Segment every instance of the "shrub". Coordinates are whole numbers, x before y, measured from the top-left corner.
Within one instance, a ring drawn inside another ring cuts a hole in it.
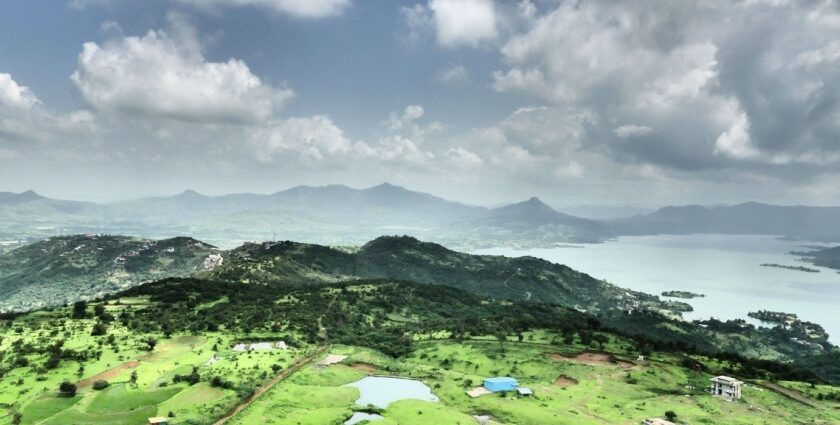
[[[59,394],[67,396],[75,396],[77,392],[77,386],[69,381],[65,381],[60,384],[59,389]]]
[[[108,387],[109,385],[108,381],[102,380],[98,380],[93,383],[92,389],[97,390],[102,390]]]

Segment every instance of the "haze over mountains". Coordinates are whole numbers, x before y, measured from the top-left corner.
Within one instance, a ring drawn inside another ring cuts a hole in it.
[[[174,196],[148,198],[104,204],[46,198],[31,191],[20,193],[0,193],[0,240],[35,240],[59,234],[82,233],[128,234],[157,238],[189,235],[226,248],[251,240],[293,240],[332,245],[358,245],[384,234],[405,234],[464,250],[500,245],[521,247],[550,246],[559,243],[581,243],[598,242],[621,235],[708,233],[747,234],[769,234],[823,242],[840,241],[840,207],[778,206],[750,202],[738,205],[706,207],[697,205],[665,207],[651,213],[616,219],[587,219],[559,212],[535,197],[522,202],[495,208],[468,205],[385,183],[365,189],[356,189],[341,185],[300,186],[270,194],[238,194],[207,196],[188,190]]]

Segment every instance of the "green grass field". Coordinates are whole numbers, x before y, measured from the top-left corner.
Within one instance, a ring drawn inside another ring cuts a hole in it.
[[[662,417],[669,410],[678,414],[678,422],[692,424],[720,424],[723,419],[728,424],[840,424],[840,404],[815,402],[817,408],[811,407],[759,386],[747,385],[741,400],[730,402],[711,397],[706,392],[711,373],[691,371],[679,366],[679,357],[662,354],[650,355],[644,363],[580,363],[572,357],[584,350],[582,346],[558,346],[540,342],[545,335],[536,332],[523,342],[508,342],[502,351],[497,342],[490,340],[421,342],[410,357],[396,361],[367,349],[352,347],[334,347],[331,352],[351,355],[341,364],[322,368],[311,365],[280,384],[243,412],[232,423],[244,425],[261,421],[268,424],[340,424],[363,406],[355,406],[358,390],[342,386],[370,374],[408,377],[423,380],[441,400],[437,403],[415,400],[403,400],[393,403],[379,413],[385,418],[376,424],[475,424],[474,415],[489,415],[499,424],[638,424],[645,418]],[[465,394],[465,390],[481,385],[483,377],[509,374],[534,391],[534,397],[488,395],[473,399]],[[621,358],[632,360],[629,352],[621,353],[622,341],[611,341],[610,347]],[[561,375],[567,379],[565,386],[554,384]]]
[[[741,400],[729,403],[706,395],[709,378],[728,365],[696,355],[691,358],[708,366],[707,372],[683,368],[681,355],[653,353],[638,363],[630,342],[610,335],[600,348],[615,355],[619,362],[575,356],[594,348],[579,343],[561,344],[557,334],[535,329],[518,338],[511,337],[502,345],[493,337],[481,336],[461,341],[444,339],[448,334],[434,331],[415,335],[413,352],[398,360],[368,348],[334,345],[328,352],[350,356],[343,363],[326,367],[310,364],[277,385],[229,422],[233,424],[340,424],[365,406],[356,405],[360,390],[344,386],[371,374],[417,379],[428,385],[440,401],[399,400],[382,409],[379,424],[475,424],[474,415],[489,415],[498,424],[638,424],[643,418],[662,417],[666,411],[675,411],[681,424],[731,424],[840,424],[840,403],[824,398],[839,391],[837,387],[789,382],[747,384]],[[108,336],[90,336],[95,319],[66,320],[67,312],[45,311],[19,318],[0,330],[3,364],[14,364],[0,379],[0,425],[11,424],[15,413],[21,414],[21,424],[90,424],[143,425],[150,416],[171,416],[171,424],[192,425],[209,424],[313,347],[304,345],[296,349],[238,352],[230,350],[236,341],[270,340],[277,336],[263,329],[247,335],[233,335],[222,331],[172,335],[130,332],[116,320],[109,325]],[[472,399],[464,391],[480,385],[485,377],[511,375],[535,392],[534,397],[488,395]],[[58,338],[64,341],[62,348],[87,358],[65,358],[53,369],[43,368],[48,355],[30,348],[53,345]],[[83,384],[75,397],[59,396],[57,389],[62,380]],[[106,306],[115,315],[148,301],[137,299]],[[172,382],[175,375],[188,376],[196,370],[198,383]],[[108,380],[110,387],[95,391],[91,385],[94,380]],[[154,337],[159,341],[150,352],[145,339]]]

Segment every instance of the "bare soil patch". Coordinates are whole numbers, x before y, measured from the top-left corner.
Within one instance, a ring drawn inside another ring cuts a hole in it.
[[[364,372],[369,373],[373,373],[377,371],[377,367],[368,363],[358,362],[350,365],[351,368]]]
[[[141,362],[135,361],[127,361],[115,367],[83,380],[77,383],[78,388],[85,388],[91,386],[95,382],[101,380],[109,381],[118,376],[124,371],[138,367]]]
[[[573,386],[578,384],[579,381],[573,378],[569,377],[565,375],[561,375],[554,381],[554,385],[559,386],[562,388]]]
[[[619,359],[614,355],[610,353],[600,352],[585,351],[573,356],[565,356],[555,353],[549,354],[549,357],[554,360],[597,366],[612,365],[617,365],[626,368],[632,368],[636,364],[629,361]]]

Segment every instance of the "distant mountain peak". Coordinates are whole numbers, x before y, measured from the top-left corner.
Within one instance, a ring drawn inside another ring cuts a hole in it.
[[[176,197],[181,198],[205,198],[205,196],[191,189],[187,189],[180,193],[180,194],[176,195]]]
[[[388,183],[387,181],[382,183],[368,188],[368,190],[375,191],[409,191],[406,188]]]
[[[34,201],[44,199],[48,199],[31,190],[28,190],[20,193],[8,192],[0,192],[0,201],[4,201],[16,203],[20,203]]]
[[[533,196],[529,198],[527,202],[533,204],[539,204],[546,205],[544,202],[537,197],[535,196]]]

